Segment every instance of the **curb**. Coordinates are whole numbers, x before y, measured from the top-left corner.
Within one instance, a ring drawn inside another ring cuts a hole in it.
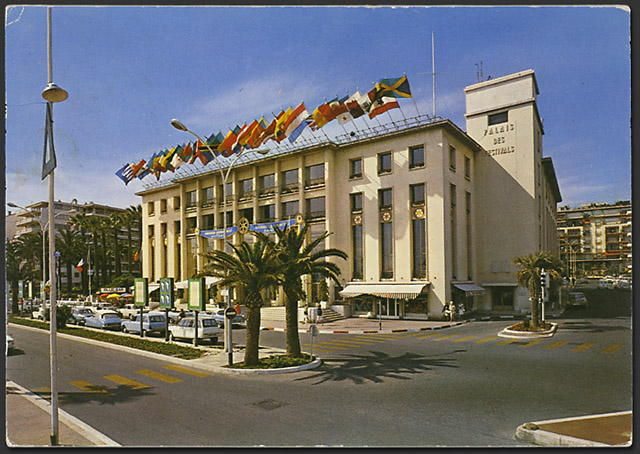
[[[93,443],[97,446],[112,446],[119,447],[121,445],[82,421],[58,407],[59,422],[66,424],[71,429]],[[16,388],[20,392],[22,396],[35,405],[46,412],[51,416],[51,403],[45,399],[12,381],[8,380],[6,382],[7,388],[11,387]]]
[[[322,360],[318,358],[309,363],[298,366],[294,366],[276,369],[247,369],[231,368],[223,366],[218,366],[217,371],[228,374],[249,375],[255,374],[257,375],[276,374],[291,373],[311,369],[318,367],[322,364]]]
[[[369,329],[357,330],[347,330],[343,329],[339,330],[317,330],[321,334],[386,334],[401,333],[418,332],[443,329],[460,325],[475,321],[475,319],[469,319],[445,325],[416,328],[409,328],[373,330]],[[281,332],[286,332],[286,328],[270,327],[261,325],[260,330],[276,331]],[[308,333],[310,329],[304,328],[299,328],[298,333]]]
[[[499,337],[512,338],[524,339],[537,338],[546,338],[554,336],[557,329],[558,323],[551,323],[552,328],[548,330],[537,332],[530,332],[510,330],[509,328],[506,328],[497,334]]]

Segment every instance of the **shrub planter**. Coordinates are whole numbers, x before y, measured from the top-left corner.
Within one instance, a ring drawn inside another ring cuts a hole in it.
[[[514,338],[521,338],[525,339],[532,338],[541,338],[552,337],[555,333],[557,329],[557,323],[544,322],[546,326],[541,327],[537,330],[534,331],[529,329],[525,322],[520,322],[503,329],[498,335],[499,337]]]

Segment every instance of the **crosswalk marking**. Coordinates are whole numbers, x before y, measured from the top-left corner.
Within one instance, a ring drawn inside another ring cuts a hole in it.
[[[595,345],[595,343],[590,342],[586,342],[572,349],[574,351],[579,352],[584,351]]]
[[[347,350],[348,348],[349,347],[335,345],[331,343],[327,342],[319,342],[313,344],[316,345],[321,348],[323,347],[328,348],[344,350]],[[311,344],[306,344],[309,345]]]
[[[453,335],[448,335],[434,338],[433,340],[435,341],[439,341],[452,338],[455,337],[459,337],[459,335],[455,334],[451,334]]]
[[[543,347],[546,349],[554,349],[564,345],[568,343],[568,341],[564,340],[560,341],[558,341],[550,345]]]
[[[423,339],[436,336],[440,336],[443,334],[439,332],[435,332],[437,333],[431,333],[424,335],[415,337],[418,339]]]
[[[529,347],[535,345],[544,341],[546,339],[542,338],[537,338],[539,339],[535,339],[525,344],[521,345],[521,347]]]
[[[169,383],[177,383],[183,381],[182,379],[175,377],[156,372],[149,370],[143,369],[136,371],[136,373]]]
[[[200,377],[206,377],[212,375],[207,373],[191,369],[186,368],[176,365],[170,364],[172,365],[165,365],[164,368],[170,369],[176,371],[192,375]]]
[[[315,345],[314,344],[313,349],[314,351],[331,352],[332,350],[333,349],[327,348],[318,347]],[[306,347],[304,348],[310,347],[310,344],[303,344],[302,347]]]
[[[601,351],[601,353],[613,353],[620,349],[623,345],[621,344],[612,344],[612,345]]]
[[[117,375],[113,374],[113,375],[104,376],[104,378],[129,387],[133,389],[141,389],[150,388],[151,386]]]
[[[377,343],[376,341],[355,340],[347,339],[341,339],[337,340],[334,340],[331,342],[335,343],[349,345],[369,345]]]
[[[83,380],[76,380],[68,383],[73,386],[83,391],[93,393],[101,393],[110,394],[108,390],[103,387],[101,387]]]
[[[48,386],[44,386],[42,387],[37,387],[32,389],[32,392],[36,394],[50,394],[51,392],[51,388]]]
[[[514,342],[518,340],[519,339],[513,338],[509,338],[497,343],[496,345],[503,346],[503,345],[507,345]]]
[[[476,338],[478,336],[472,335],[474,336],[468,336],[458,339],[452,341],[454,342],[461,342]]]
[[[486,338],[478,340],[479,341],[474,341],[474,343],[479,344],[494,340],[498,339],[498,337],[496,336],[492,336],[487,338]]]

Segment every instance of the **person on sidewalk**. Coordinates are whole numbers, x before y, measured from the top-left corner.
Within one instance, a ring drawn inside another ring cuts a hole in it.
[[[323,320],[322,309],[320,305],[318,305],[317,308],[317,323],[322,324],[323,324]]]
[[[450,301],[448,307],[449,322],[453,322],[454,320],[456,309],[455,303],[452,301]]]

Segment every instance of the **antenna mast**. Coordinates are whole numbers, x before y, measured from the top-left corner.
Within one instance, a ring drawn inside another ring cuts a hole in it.
[[[435,66],[434,43],[434,33],[432,30],[432,100],[433,104],[432,113],[432,117],[435,118],[436,114],[436,108],[435,87],[435,77],[436,75],[435,70]]]

